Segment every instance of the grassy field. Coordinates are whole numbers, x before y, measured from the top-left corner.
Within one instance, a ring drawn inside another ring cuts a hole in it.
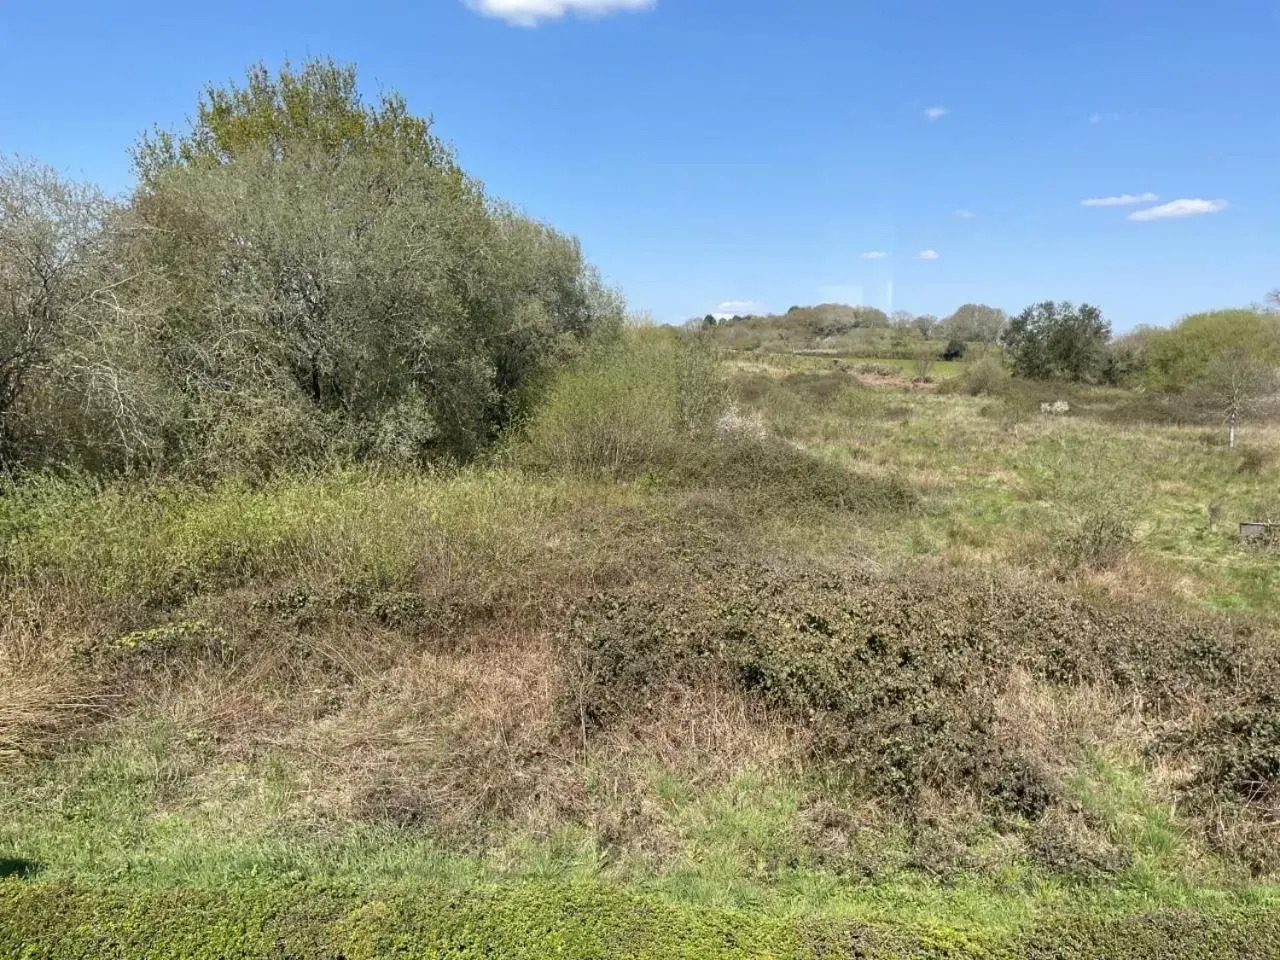
[[[1274,552],[1240,546],[1238,522],[1280,515],[1280,424],[1249,425],[1232,452],[1221,429],[1142,421],[1139,398],[1119,390],[1072,390],[1070,415],[1043,416],[1035,388],[980,396],[899,376],[825,358],[751,354],[710,364],[654,334],[609,367],[565,376],[524,429],[484,463],[434,474],[345,469],[252,487],[28,481],[0,497],[0,951],[15,956],[263,956],[284,943],[294,956],[772,956],[1271,956],[1280,946],[1279,732],[1274,692],[1280,673],[1280,562]],[[935,382],[964,372],[939,362]]]

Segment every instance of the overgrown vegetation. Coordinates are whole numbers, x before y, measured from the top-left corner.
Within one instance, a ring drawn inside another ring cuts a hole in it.
[[[143,140],[137,194],[116,206],[30,166],[9,169],[0,234],[25,256],[0,258],[7,313],[0,356],[6,467],[0,514],[0,953],[26,957],[720,956],[921,958],[1260,957],[1277,952],[1280,800],[1280,570],[1270,543],[1240,544],[1238,521],[1276,517],[1280,438],[1263,388],[1177,354],[1178,386],[1129,387],[1172,342],[1204,337],[1200,320],[1119,346],[1095,312],[1050,305],[1017,318],[974,304],[941,321],[832,306],[677,330],[631,323],[582,262],[575,243],[492,202],[395,95],[363,104],[350,71],[320,62],[207,92],[191,131]],[[1223,427],[1229,403],[1250,430],[1235,452]]]
[[[488,197],[420,118],[393,92],[371,105],[360,98],[353,69],[317,60],[298,70],[252,70],[243,86],[209,87],[188,131],[144,138],[135,154],[139,184],[131,198],[114,204],[37,166],[13,162],[0,171],[3,306],[0,311],[0,455],[8,468],[48,467],[131,474],[161,471],[262,478],[282,469],[352,460],[416,464],[444,458],[469,459],[511,421],[528,386],[593,335],[616,327],[622,308],[584,262],[576,242]]]

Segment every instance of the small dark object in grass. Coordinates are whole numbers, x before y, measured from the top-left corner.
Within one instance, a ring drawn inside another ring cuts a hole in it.
[[[0,879],[11,878],[27,879],[33,877],[43,869],[43,863],[23,858],[0,858]]]
[[[1239,528],[1240,537],[1243,542],[1261,546],[1280,543],[1280,524],[1257,522],[1242,522]]]

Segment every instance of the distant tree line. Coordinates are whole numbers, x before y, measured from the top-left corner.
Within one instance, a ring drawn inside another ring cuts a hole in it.
[[[188,129],[145,136],[134,150],[137,189],[119,201],[34,163],[12,159],[0,165],[0,468],[50,467],[112,472],[169,470],[266,475],[278,468],[336,457],[407,462],[471,457],[511,421],[541,374],[592,336],[618,328],[623,306],[584,260],[578,242],[492,198],[397,93],[386,93],[370,104],[359,95],[354,68],[313,60],[299,69],[252,69],[243,85],[209,86]]]
[[[793,306],[783,315],[736,315],[729,317],[719,317],[709,314],[699,320],[689,321],[689,326],[709,328],[751,324],[783,326],[802,335],[816,338],[833,337],[855,330],[893,330],[918,333],[925,341],[933,338],[956,339],[966,342],[996,342],[1009,320],[1004,310],[980,304],[965,304],[943,320],[931,314],[915,314],[900,310],[890,315],[875,307],[828,303],[809,307]]]
[[[784,338],[820,343],[860,332],[884,331],[892,339],[873,342],[887,349],[908,348],[908,341],[939,343],[930,356],[952,361],[965,358],[973,344],[988,344],[998,349],[1009,371],[1023,379],[1137,386],[1167,394],[1201,395],[1226,383],[1234,384],[1233,392],[1265,396],[1274,383],[1268,372],[1280,365],[1280,290],[1269,295],[1268,306],[1191,315],[1169,328],[1142,327],[1116,338],[1100,309],[1092,305],[1049,301],[1033,304],[1012,317],[999,308],[974,303],[964,304],[944,319],[899,310],[889,315],[875,308],[830,304],[792,308],[784,315],[735,317],[713,324],[729,335],[735,328],[780,331]],[[903,355],[920,356],[922,345]]]

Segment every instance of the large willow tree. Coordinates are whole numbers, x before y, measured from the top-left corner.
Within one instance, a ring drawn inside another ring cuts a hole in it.
[[[85,392],[76,416],[91,421],[60,433],[83,441],[57,451],[57,460],[134,468],[178,465],[207,474],[231,470],[260,476],[294,464],[338,457],[416,462],[439,457],[465,459],[494,437],[513,414],[530,382],[585,338],[617,321],[621,306],[584,262],[577,242],[490,199],[432,131],[430,120],[412,115],[396,93],[369,103],[360,97],[354,69],[319,60],[297,70],[253,68],[243,85],[207,88],[188,130],[150,134],[134,151],[139,186],[125,209],[111,221],[104,254],[94,269],[111,293],[81,327],[75,349],[124,384],[111,405],[87,399],[93,391],[85,362],[69,360],[58,389]]]

